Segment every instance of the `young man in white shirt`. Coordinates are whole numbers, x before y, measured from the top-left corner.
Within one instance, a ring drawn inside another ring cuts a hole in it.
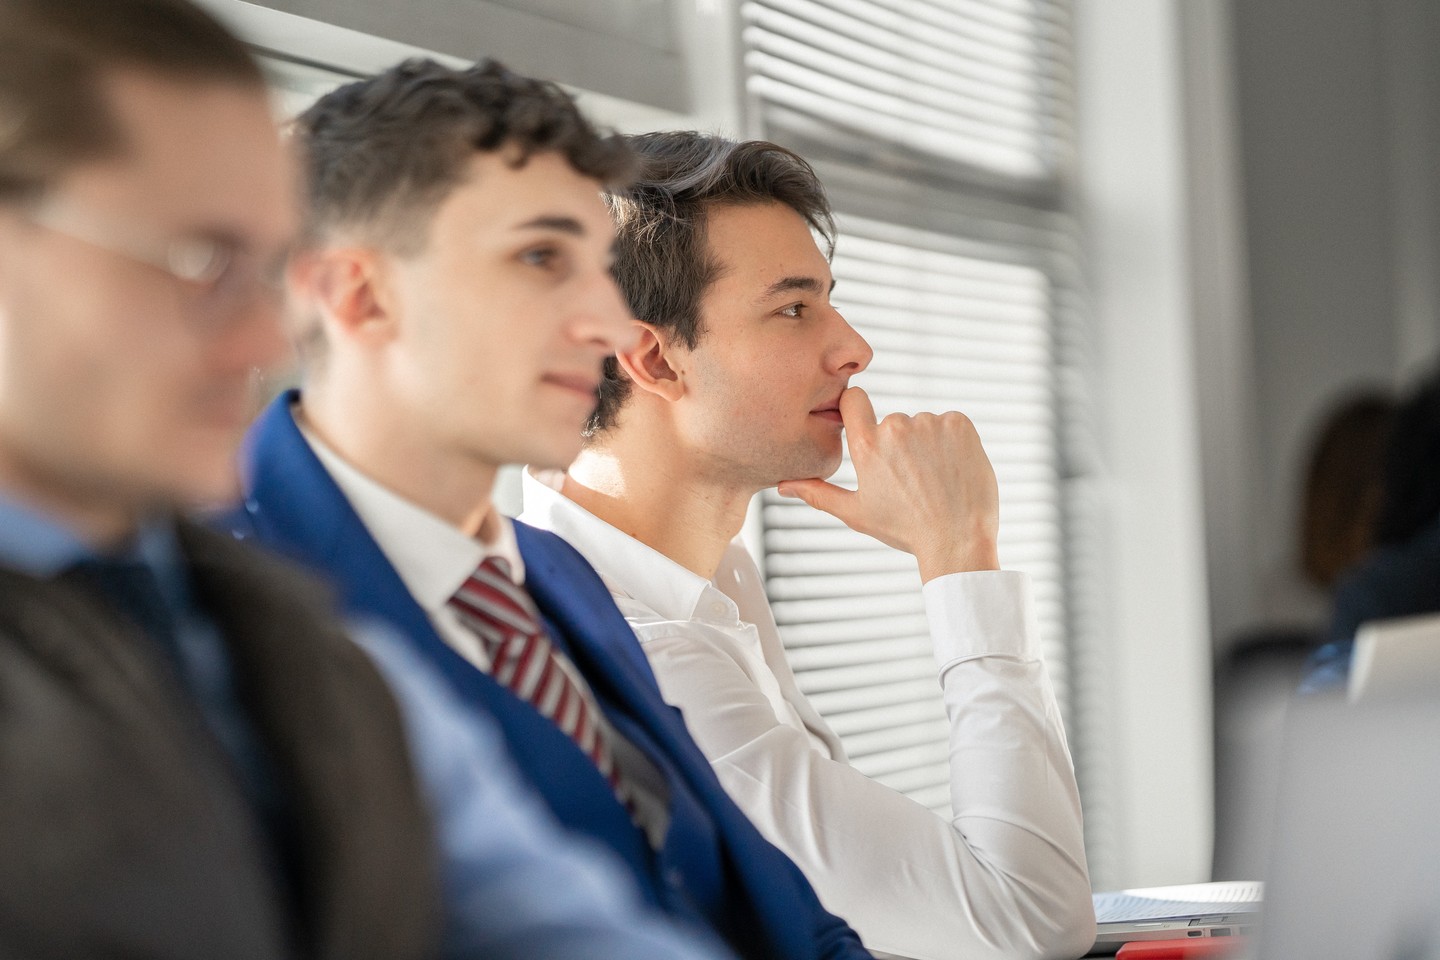
[[[924,960],[1077,956],[1089,947],[1095,933],[1077,791],[1065,736],[1040,650],[1026,575],[997,569],[998,496],[995,478],[972,423],[960,413],[877,418],[865,392],[846,384],[871,361],[871,348],[830,304],[831,272],[816,233],[830,246],[835,230],[823,189],[803,159],[770,143],[739,143],[693,133],[666,133],[630,138],[643,160],[638,183],[610,201],[619,229],[616,272],[637,321],[638,339],[610,362],[585,447],[566,475],[527,476],[525,520],[568,538],[601,573],[640,639],[667,699],[678,707],[727,789],[766,835],[802,865],[828,908],[846,917],[874,951]],[[750,501],[758,491],[777,487],[916,557],[950,724],[951,821],[868,778],[847,764],[839,740],[796,688],[754,563],[737,539]],[[824,481],[842,462],[841,430],[847,434],[859,490],[849,492]]]

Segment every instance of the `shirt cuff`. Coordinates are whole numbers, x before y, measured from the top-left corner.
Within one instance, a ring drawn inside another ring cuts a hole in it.
[[[1040,660],[1041,652],[1029,576],[1023,572],[1003,570],[955,573],[935,578],[924,585],[922,590],[934,645],[936,659],[942,673],[959,661],[985,656],[1009,656],[1027,660]]]

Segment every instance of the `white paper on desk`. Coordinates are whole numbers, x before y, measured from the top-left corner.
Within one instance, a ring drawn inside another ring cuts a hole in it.
[[[1128,922],[1212,914],[1255,912],[1260,909],[1263,893],[1263,882],[1234,881],[1203,883],[1105,892],[1093,894],[1097,922]]]

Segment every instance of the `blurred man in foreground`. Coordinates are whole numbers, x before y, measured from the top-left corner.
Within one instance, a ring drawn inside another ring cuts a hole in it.
[[[871,361],[870,347],[831,304],[832,272],[815,234],[831,245],[835,231],[825,193],[810,167],[791,151],[764,142],[740,143],[692,132],[631,137],[641,157],[641,174],[632,188],[611,198],[619,229],[616,274],[637,318],[637,339],[610,364],[585,449],[566,475],[526,481],[524,521],[559,533],[595,564],[640,638],[667,700],[679,707],[726,787],[766,835],[804,867],[826,905],[847,918],[875,951],[925,959],[1077,957],[1093,943],[1094,925],[1076,784],[1058,709],[1041,655],[1027,577],[997,567],[997,482],[972,423],[959,413],[877,418],[865,391],[847,384]],[[796,686],[755,564],[737,538],[753,495],[775,486],[916,558],[949,722],[950,819],[862,775],[847,763],[840,741]],[[859,490],[851,491],[824,482],[841,464],[841,430],[847,435]]]
[[[346,637],[309,580],[179,516],[186,507],[226,499],[234,490],[234,450],[251,410],[251,375],[285,356],[276,281],[295,229],[292,171],[277,139],[261,74],[241,44],[186,0],[0,0],[0,957],[424,959],[428,957],[713,958],[639,907],[631,885],[609,860],[572,850],[515,776],[493,733],[446,708],[443,688],[383,637],[371,639],[371,653],[394,677],[400,710],[367,656]]]

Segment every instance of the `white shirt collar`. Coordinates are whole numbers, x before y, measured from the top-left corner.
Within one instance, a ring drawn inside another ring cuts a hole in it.
[[[497,513],[494,540],[484,542],[466,535],[456,527],[380,484],[343,458],[303,424],[297,416],[297,423],[306,441],[336,483],[417,602],[429,615],[441,611],[485,557],[494,555],[509,562],[515,582],[524,584],[524,569],[511,520]]]
[[[560,492],[565,475],[562,471],[525,469],[522,480],[524,509],[519,519],[560,535],[596,566],[610,591],[638,600],[664,619],[679,621],[696,620],[728,624],[739,622],[739,612],[734,602],[711,582],[582,508]]]

